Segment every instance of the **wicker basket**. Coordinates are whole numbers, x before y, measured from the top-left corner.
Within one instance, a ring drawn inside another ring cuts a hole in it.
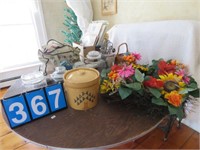
[[[130,53],[129,52],[127,43],[123,43],[119,45],[118,48],[117,54],[116,54],[114,63],[117,64],[123,63],[124,62],[123,58],[124,54]],[[122,46],[125,45],[126,47],[126,53],[121,53],[120,55],[119,51],[120,53],[120,47]]]

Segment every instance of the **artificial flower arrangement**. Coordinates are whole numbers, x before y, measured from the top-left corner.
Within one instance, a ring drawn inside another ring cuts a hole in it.
[[[199,97],[199,91],[197,83],[192,76],[190,76],[187,68],[184,64],[180,63],[176,60],[170,60],[166,61],[162,59],[157,60],[153,60],[151,65],[141,65],[136,62],[141,59],[141,55],[137,53],[128,53],[123,56],[122,63],[114,65],[110,68],[102,70],[101,74],[101,78],[100,93],[105,94],[112,95],[117,93],[120,97],[122,101],[134,93],[136,93],[142,96],[145,95],[150,95],[147,97],[150,97],[153,104],[167,108],[170,115],[174,115],[181,120],[184,116],[184,104],[193,97]]]

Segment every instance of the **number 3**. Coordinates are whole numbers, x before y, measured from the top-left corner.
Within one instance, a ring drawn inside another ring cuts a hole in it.
[[[19,96],[16,96],[11,98],[5,99],[1,101],[4,107],[5,112],[7,116],[8,120],[10,124],[11,128],[13,128],[20,125],[31,121],[31,120],[26,103],[23,95]]]
[[[17,107],[19,108],[18,111],[15,112],[16,115],[21,115],[22,116],[21,119],[13,118],[12,119],[13,122],[17,124],[23,123],[27,118],[27,116],[26,112],[22,111],[24,110],[24,107],[21,103],[17,102],[12,104],[11,104],[9,108],[10,113],[11,112],[14,111],[14,108]]]

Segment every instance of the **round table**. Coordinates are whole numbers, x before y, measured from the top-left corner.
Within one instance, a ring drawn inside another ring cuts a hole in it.
[[[135,140],[143,136],[155,128],[161,122],[163,117],[159,116],[153,116],[148,114],[145,109],[141,109],[130,107],[125,103],[121,101],[108,104],[103,98],[99,98],[98,103],[95,107],[84,111],[74,110],[70,106],[66,109],[54,113],[21,126],[17,127],[12,130],[21,136],[26,140],[34,142],[34,143],[46,146],[49,148],[75,148],[79,149],[81,148],[85,149],[96,148],[110,148],[118,146]],[[9,93],[13,90],[8,90]],[[4,117],[6,121],[6,118],[4,113]]]

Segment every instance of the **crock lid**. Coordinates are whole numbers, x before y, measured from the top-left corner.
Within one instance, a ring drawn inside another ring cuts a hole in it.
[[[73,69],[67,72],[66,76],[64,76],[64,80],[70,83],[86,83],[94,80],[98,78],[99,74],[99,73],[96,69],[90,68],[75,68],[77,69]]]

